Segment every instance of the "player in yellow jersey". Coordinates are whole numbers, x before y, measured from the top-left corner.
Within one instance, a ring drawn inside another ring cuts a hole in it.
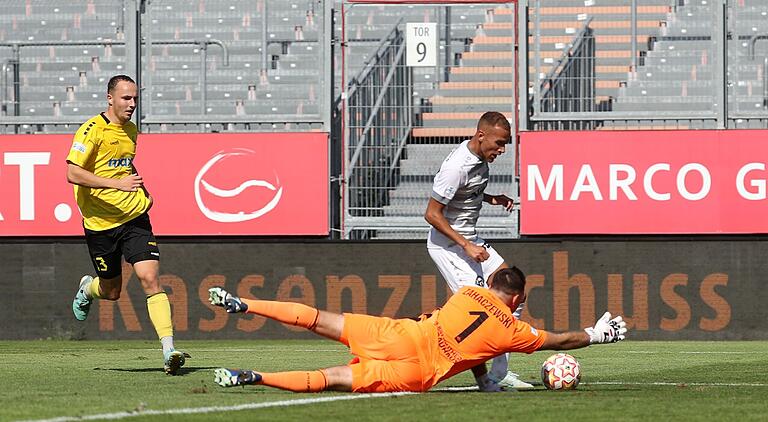
[[[86,241],[97,276],[83,275],[73,303],[73,311],[77,320],[86,320],[93,299],[119,300],[122,286],[121,255],[132,266],[146,294],[149,316],[161,341],[164,359],[164,369],[167,374],[176,375],[188,355],[174,349],[170,302],[159,282],[159,250],[153,234],[148,212],[152,205],[152,198],[144,187],[142,177],[138,175],[133,163],[136,152],[137,128],[130,119],[137,106],[138,88],[134,81],[126,75],[118,75],[111,78],[107,87],[108,109],[87,121],[77,131],[67,158],[67,180],[74,185],[74,193],[82,215]]]
[[[440,382],[506,352],[531,353],[538,350],[564,350],[585,347],[591,344],[616,342],[625,339],[626,324],[619,315],[612,319],[607,311],[594,326],[581,331],[554,333],[538,330],[514,317],[513,310],[526,300],[524,275],[517,267],[500,269],[488,282],[488,288],[471,286],[461,288],[439,309],[416,320],[379,317],[349,313],[341,314],[330,313],[297,303],[243,299],[232,295],[220,288],[209,289],[211,303],[226,308],[227,312],[246,312],[268,317],[284,323],[303,327],[348,346],[355,357],[349,364],[320,370],[270,373],[220,368],[215,370],[215,382],[225,387],[248,384],[264,385],[297,392],[314,392],[328,390],[363,392],[426,391]]]

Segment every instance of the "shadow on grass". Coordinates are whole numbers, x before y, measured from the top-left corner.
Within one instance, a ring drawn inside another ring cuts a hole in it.
[[[162,372],[162,368],[157,367],[145,368],[105,368],[97,367],[92,370],[101,371],[113,371],[118,372],[141,373]],[[186,366],[181,368],[176,376],[182,376],[188,374],[194,373],[200,371],[204,371],[213,370],[219,367],[202,367]]]

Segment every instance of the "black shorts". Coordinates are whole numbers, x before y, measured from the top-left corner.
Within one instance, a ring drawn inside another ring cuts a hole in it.
[[[131,264],[147,260],[159,260],[160,257],[156,239],[152,232],[152,228],[148,214],[144,213],[138,217],[117,227],[102,231],[85,230],[86,241],[93,264],[97,274],[101,278],[114,278],[121,274],[121,255],[125,257],[126,261]]]

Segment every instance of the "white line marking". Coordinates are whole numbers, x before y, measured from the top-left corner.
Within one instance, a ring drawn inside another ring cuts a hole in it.
[[[445,387],[437,389],[433,389],[429,391],[446,391],[450,392],[457,391],[477,391],[479,387],[475,386],[455,386],[451,387]]]
[[[768,384],[764,383],[709,383],[687,382],[626,382],[616,381],[614,382],[606,381],[604,382],[585,382],[584,385],[642,385],[665,386],[695,386],[736,387],[768,387]]]
[[[398,392],[394,393],[355,394],[325,397],[276,401],[272,402],[250,403],[228,406],[217,406],[190,408],[183,408],[160,410],[148,410],[129,412],[120,412],[78,416],[65,416],[48,419],[30,420],[22,421],[25,422],[63,422],[89,420],[116,420],[134,417],[153,415],[168,415],[191,414],[246,410],[273,407],[280,407],[349,400],[391,397],[416,394],[408,392]]]
[[[763,354],[767,352],[755,351],[676,351],[666,351],[668,352],[660,351],[628,351],[628,353],[635,354]]]
[[[635,385],[672,386],[689,386],[738,387],[768,387],[768,384],[764,383],[708,383],[686,382],[633,382],[607,381],[599,382],[583,382],[579,385]],[[462,391],[476,391],[478,386],[455,386],[430,390],[433,391],[447,391],[451,392]]]
[[[90,420],[116,420],[142,416],[163,415],[193,414],[247,410],[272,407],[282,407],[339,401],[353,400],[371,398],[383,398],[419,394],[410,392],[397,392],[393,393],[353,394],[328,397],[311,398],[270,402],[250,403],[228,406],[215,406],[191,408],[183,408],[160,410],[148,410],[128,412],[120,412],[78,416],[64,416],[47,419],[25,420],[19,422],[64,422]],[[768,387],[767,383],[707,383],[685,382],[636,382],[607,381],[603,382],[586,382],[582,385],[632,385],[641,386],[645,385],[662,386],[700,386],[731,387]],[[431,391],[476,391],[478,386],[456,386],[434,389]]]

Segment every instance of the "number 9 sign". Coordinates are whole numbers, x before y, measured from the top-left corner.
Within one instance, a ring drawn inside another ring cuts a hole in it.
[[[435,66],[437,62],[437,27],[436,23],[406,23],[406,65],[412,67],[420,67]]]

